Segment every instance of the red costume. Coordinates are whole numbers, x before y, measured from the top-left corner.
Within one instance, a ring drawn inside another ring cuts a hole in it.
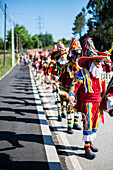
[[[99,56],[97,52],[98,52],[95,48],[93,42],[90,37],[86,38],[83,51],[83,54],[87,56],[80,57],[78,61],[79,66],[82,68],[76,75],[71,85],[69,94],[71,95],[73,100],[73,96],[77,95],[77,104],[75,105],[76,109],[82,113],[83,123],[83,141],[85,141],[85,154],[86,154],[88,158],[92,159],[96,157],[96,156],[92,151],[96,152],[99,151],[92,143],[92,142],[96,136],[97,129],[99,122],[100,112],[98,108],[99,107],[99,103],[101,100],[101,98],[105,92],[105,79],[103,73],[102,74],[101,61],[106,57],[104,56]],[[105,106],[104,104],[104,107],[100,106],[102,107],[99,109],[104,109]]]

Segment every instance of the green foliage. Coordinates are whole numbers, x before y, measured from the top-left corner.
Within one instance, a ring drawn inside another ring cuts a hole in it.
[[[43,34],[38,35],[38,37],[42,44],[42,47],[45,48],[48,46],[53,45],[53,39],[51,34],[46,33],[46,34],[43,35]]]
[[[1,37],[0,40],[0,50],[3,50],[4,44],[3,40],[2,39]]]
[[[43,34],[38,35],[36,34],[33,36],[29,35],[28,32],[24,26],[19,26],[17,23],[14,29],[14,40],[15,48],[16,50],[18,46],[19,52],[23,49],[28,49],[39,48],[37,47],[42,48],[40,47],[46,48],[48,46],[53,44],[53,40],[52,35],[47,33],[43,35]],[[8,31],[7,40],[7,49],[11,49],[11,42],[12,44],[11,35],[11,30]]]
[[[64,38],[61,39],[62,43],[66,46],[64,47],[69,47],[71,43],[71,40],[67,40]]]
[[[32,45],[33,47],[31,48],[38,48],[42,46],[42,44],[40,40],[39,39],[37,34],[36,33],[33,37],[32,35]]]
[[[5,70],[3,64],[4,56],[2,55],[0,55],[0,78],[11,69],[12,65],[12,60],[11,55],[6,56],[6,65]]]
[[[0,54],[0,78],[9,71],[12,67],[12,55],[11,54],[7,54],[5,58],[6,58],[5,63],[5,70],[4,68],[4,64],[3,66],[4,62],[4,55],[2,54]],[[15,54],[15,63],[17,63],[17,54]]]
[[[113,9],[113,1],[111,0],[89,0],[88,5],[87,3],[87,8],[89,13],[93,15],[92,16],[88,21],[87,24],[89,29],[88,30],[88,35],[89,35],[93,38],[94,42],[96,45],[98,50],[108,50],[110,48],[111,44],[113,41]]]
[[[79,35],[81,39],[81,34],[83,29],[85,25],[85,8],[83,8],[82,11],[83,12],[81,12],[77,15],[75,20],[73,24],[74,24],[74,27],[72,29],[74,35],[76,36],[76,34],[80,34]]]

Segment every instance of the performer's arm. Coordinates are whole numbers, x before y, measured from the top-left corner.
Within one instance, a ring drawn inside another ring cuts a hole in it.
[[[102,80],[102,92],[101,96],[103,97],[104,93],[105,95],[106,90],[105,77],[103,75]],[[100,111],[101,110],[107,109],[106,102],[106,100],[104,99],[100,107]]]
[[[78,72],[77,73],[70,87],[69,94],[72,98],[75,97],[76,93],[77,95],[78,90],[81,85],[82,83],[83,85],[83,77],[81,72],[80,71]]]

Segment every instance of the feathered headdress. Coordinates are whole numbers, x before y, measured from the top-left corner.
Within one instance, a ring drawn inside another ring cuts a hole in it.
[[[98,49],[97,51],[92,40],[93,39],[89,37],[88,36],[85,40],[83,48],[83,56],[91,56],[89,55],[93,56],[91,55],[97,55],[98,53]]]
[[[77,39],[72,38],[72,41],[69,48],[69,52],[72,53],[72,51],[77,50],[82,50],[82,46],[81,48],[80,40],[79,42]]]
[[[78,63],[80,67],[87,68],[87,62],[94,59],[98,59],[103,60],[106,56],[107,54],[103,52],[99,52],[98,49],[97,51],[92,40],[90,37],[87,37],[85,40],[83,48],[83,56],[79,58]]]

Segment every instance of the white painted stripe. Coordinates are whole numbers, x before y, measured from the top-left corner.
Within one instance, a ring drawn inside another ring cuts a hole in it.
[[[33,76],[31,71],[30,69],[30,74],[32,86],[33,91],[36,104],[36,106],[38,113],[40,124],[41,129],[43,137],[44,145],[45,149],[48,162],[49,165],[49,169],[51,170],[55,169],[59,170],[63,169],[61,167],[59,158],[55,147],[53,142],[52,137],[47,121],[43,108],[41,103],[40,98],[38,94],[37,88],[36,87],[35,82],[33,78]]]
[[[63,129],[61,129],[61,125],[60,122],[56,121],[51,121],[51,123],[52,127],[56,127],[56,128],[61,130],[58,130],[58,134],[56,131],[59,142],[60,140],[60,145],[61,145],[65,146],[65,150],[68,155],[68,157],[70,160],[74,170],[76,169],[77,170],[82,170],[82,167],[81,167],[79,162],[76,156],[77,155],[72,154],[74,155],[70,155],[68,154],[69,152],[69,147],[67,149],[66,146],[69,146],[70,146],[70,150],[72,153],[76,153],[75,152],[72,148],[66,136],[65,133],[62,133]],[[41,95],[43,95],[46,97],[43,97],[43,101],[47,104],[44,104],[45,106],[46,107],[51,108],[51,110],[48,110],[46,111],[48,116],[52,116],[50,117],[56,116],[54,111],[53,110],[55,109],[52,110],[52,106],[48,103],[48,100],[45,95],[44,94],[44,90],[42,90],[42,89],[39,85],[38,88],[40,93],[41,91]]]

